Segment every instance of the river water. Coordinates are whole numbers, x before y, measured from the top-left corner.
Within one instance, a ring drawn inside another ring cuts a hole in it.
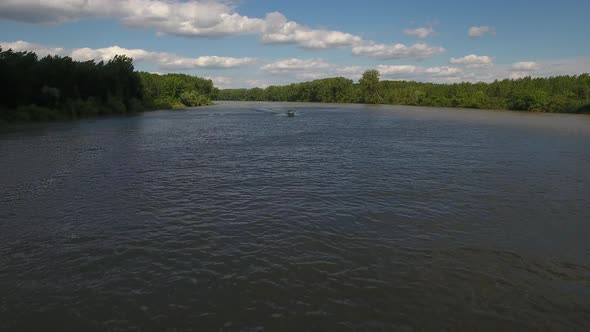
[[[588,331],[590,327],[590,116],[386,106],[222,102],[215,106],[183,111],[160,111],[127,117],[5,127],[0,134],[0,330],[15,331],[275,331],[378,330],[411,331]],[[294,118],[285,116],[288,108],[297,111]]]

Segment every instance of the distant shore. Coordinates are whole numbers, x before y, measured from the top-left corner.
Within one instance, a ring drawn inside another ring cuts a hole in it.
[[[245,89],[228,89],[220,90],[215,100],[248,101],[276,101],[379,104],[462,108],[473,109],[488,109],[556,113],[590,113],[590,74],[574,76],[561,76],[545,78],[535,78],[527,77],[515,80],[508,79],[491,83],[462,83],[446,84],[424,83],[409,81],[380,81],[378,71],[367,71],[357,83],[343,77],[329,78],[281,86],[271,86],[264,89],[259,88]]]

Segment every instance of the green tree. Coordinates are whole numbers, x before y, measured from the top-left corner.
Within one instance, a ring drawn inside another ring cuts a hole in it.
[[[380,73],[376,70],[369,70],[364,73],[359,81],[361,88],[364,102],[372,104],[381,103],[382,101],[380,90]]]
[[[210,80],[181,74],[159,75],[136,72],[131,58],[120,54],[105,63],[91,61],[81,62],[75,61],[69,57],[49,56],[39,59],[34,52],[15,52],[11,50],[3,50],[0,45],[0,122],[21,121],[43,121],[101,115],[131,113],[162,106],[166,108],[205,105],[210,103],[211,95],[218,93]],[[181,102],[181,96],[185,97],[186,105]]]

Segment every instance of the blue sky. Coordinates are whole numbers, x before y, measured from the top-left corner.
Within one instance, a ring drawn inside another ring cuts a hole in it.
[[[0,0],[0,44],[4,49],[33,50],[42,55],[50,53],[71,56],[78,60],[106,60],[116,54],[124,53],[134,58],[137,69],[155,72],[182,72],[211,78],[220,87],[246,87],[282,84],[325,77],[342,76],[356,80],[367,69],[378,69],[384,79],[442,82],[481,81],[528,76],[546,76],[590,72],[590,21],[586,18],[590,10],[590,1],[577,0],[547,1],[436,1],[432,0],[398,1],[375,0],[357,1],[217,0],[195,1],[164,0]]]

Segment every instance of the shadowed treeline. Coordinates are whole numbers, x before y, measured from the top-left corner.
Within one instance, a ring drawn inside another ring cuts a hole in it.
[[[3,51],[0,47],[0,122],[29,121],[45,121],[71,119],[83,117],[133,113],[151,109],[166,109],[208,105],[215,88],[210,80],[178,74],[161,75],[136,72],[131,58],[124,56],[116,56],[107,62],[88,61],[84,62],[75,61],[69,57],[51,56],[40,58],[33,52],[15,52],[11,50]]]
[[[374,103],[445,107],[454,107],[565,113],[573,113],[590,112],[590,74],[584,74],[577,76],[561,76],[545,78],[525,78],[514,80],[507,79],[490,83],[468,83],[446,84],[423,83],[411,81],[379,81],[379,72],[372,70],[366,72],[356,85],[352,80],[340,77],[323,79],[283,86],[271,86],[265,89],[258,88],[248,89],[230,89],[220,90],[217,99],[224,100],[322,102],[339,103]]]

